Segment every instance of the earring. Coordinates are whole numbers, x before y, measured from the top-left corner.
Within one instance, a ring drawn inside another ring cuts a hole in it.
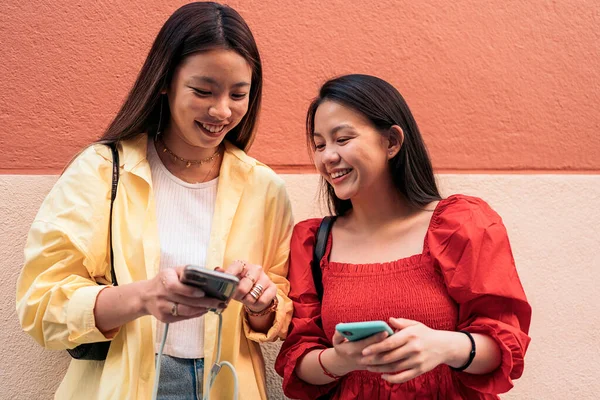
[[[157,130],[155,137],[155,140],[159,140],[158,139],[162,132],[161,133],[162,119],[164,98],[162,94],[161,93],[160,102],[159,121],[158,123]]]

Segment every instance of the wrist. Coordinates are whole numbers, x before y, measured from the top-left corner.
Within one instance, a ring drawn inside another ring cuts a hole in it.
[[[335,348],[327,348],[322,354],[322,359],[323,365],[327,368],[329,372],[339,377],[343,376],[357,369],[353,367],[351,362],[349,362],[342,357],[338,354]]]
[[[322,355],[329,349],[323,349],[319,351],[317,355],[317,359],[320,366],[324,375],[334,380],[338,380],[341,376],[335,374],[330,371],[329,368],[325,367],[325,366],[322,360]]]
[[[459,368],[464,365],[465,365],[469,358],[471,350],[471,342],[468,336],[461,332],[451,332],[447,331],[447,339],[445,342],[448,347],[444,363],[453,368]]]
[[[256,317],[261,317],[269,315],[277,310],[278,304],[278,300],[276,295],[266,306],[256,309],[256,308],[245,305],[244,306],[249,316]]]
[[[149,296],[150,290],[149,286],[150,281],[147,280],[143,281],[137,282],[130,284],[135,286],[135,294],[133,304],[134,312],[136,317],[140,317],[152,314],[151,313],[148,306],[149,304],[150,294]]]

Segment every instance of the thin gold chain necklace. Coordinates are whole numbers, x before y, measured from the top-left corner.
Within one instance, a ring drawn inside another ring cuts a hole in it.
[[[201,182],[197,182],[199,183],[203,183],[206,182],[208,177],[209,177],[215,166],[216,162],[213,162],[210,169]]]
[[[187,169],[192,165],[197,165],[199,166],[208,162],[212,161],[220,155],[220,146],[218,146],[214,154],[204,159],[200,160],[189,160],[184,158],[177,155],[168,148],[165,143],[161,136],[160,141],[163,148],[163,153],[166,152],[173,157],[176,161],[178,160],[185,163]]]

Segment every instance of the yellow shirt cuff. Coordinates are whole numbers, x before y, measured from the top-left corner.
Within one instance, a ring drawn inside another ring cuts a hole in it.
[[[265,335],[265,333],[257,332],[252,329],[248,320],[248,316],[245,310],[242,312],[244,313],[243,324],[244,333],[248,339],[260,343],[275,341],[278,337],[284,339],[287,333],[287,328],[291,319],[292,309],[291,301],[285,297],[277,293],[278,305],[275,314],[275,318],[272,326]]]
[[[69,333],[69,341],[77,344],[101,342],[110,340],[115,337],[119,329],[112,330],[105,335],[101,331],[97,329],[94,314],[94,310],[97,297],[100,292],[111,286],[103,285],[95,285],[82,287],[76,290],[69,301],[67,308],[67,326]]]

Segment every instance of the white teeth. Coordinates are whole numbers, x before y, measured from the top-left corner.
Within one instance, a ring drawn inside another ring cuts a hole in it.
[[[200,122],[201,126],[205,129],[212,133],[218,133],[222,131],[225,127],[227,125],[210,125],[203,123]]]
[[[340,170],[335,172],[331,174],[330,173],[331,178],[335,179],[345,175],[352,171],[352,169],[343,169],[345,170]]]

